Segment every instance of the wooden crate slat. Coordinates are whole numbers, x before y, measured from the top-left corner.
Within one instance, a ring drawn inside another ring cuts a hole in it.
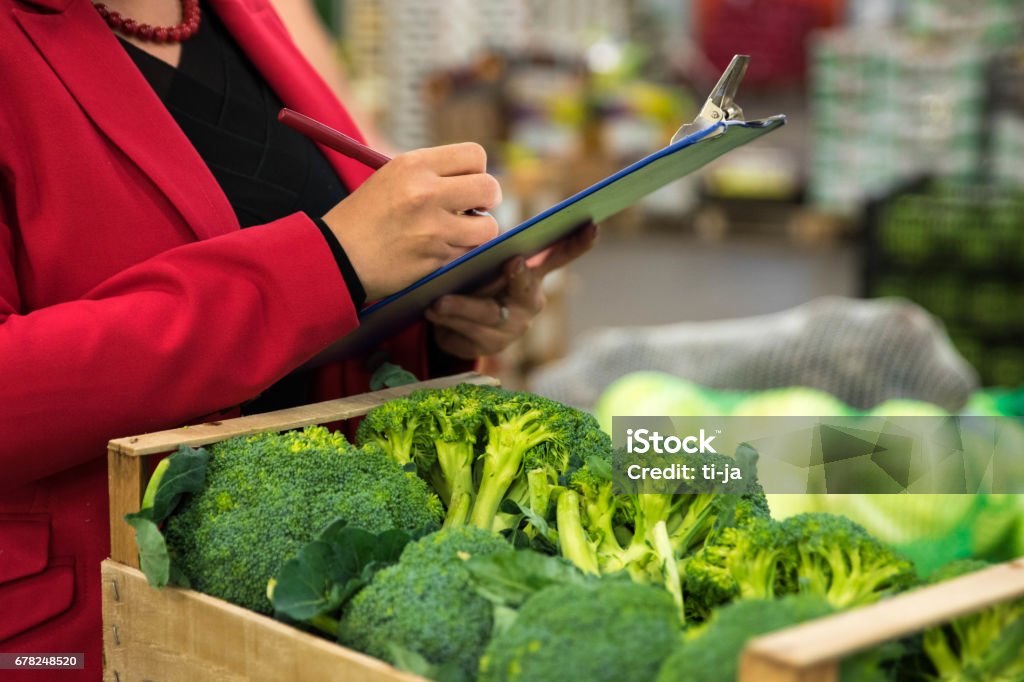
[[[838,682],[839,676],[839,662],[833,661],[810,667],[795,667],[779,663],[771,658],[762,656],[755,652],[748,652],[741,660],[739,671],[739,682]]]
[[[109,493],[111,557],[131,567],[138,568],[139,564],[134,529],[123,520],[125,515],[139,510],[145,487],[144,471],[146,457],[129,457],[113,452],[108,452],[108,489]]]
[[[189,590],[170,588],[152,589],[141,572],[107,560],[102,563],[105,679],[113,681],[117,672],[120,681],[146,679],[161,682],[196,682],[200,680],[274,682],[281,680],[387,682],[425,682],[423,678],[400,671],[385,663],[221,600]]]
[[[218,422],[212,422],[111,440],[108,446],[111,452],[132,456],[164,453],[176,449],[181,445],[197,447],[240,435],[247,435],[272,430],[284,430],[347,419],[362,415],[382,403],[422,388],[440,388],[463,383],[497,385],[498,381],[491,377],[470,372],[318,403]]]
[[[860,608],[810,622],[757,638],[748,644],[743,655],[740,682],[761,682],[766,679],[818,682],[834,679],[829,677],[760,677],[760,671],[772,668],[793,673],[810,670],[827,670],[829,664],[855,653],[1008,600],[1024,597],[1024,558],[990,567],[940,584],[918,589]]]

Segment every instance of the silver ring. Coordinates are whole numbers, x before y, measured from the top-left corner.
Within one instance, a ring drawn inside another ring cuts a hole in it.
[[[510,312],[508,307],[504,305],[500,305],[499,310],[499,315],[500,321],[498,326],[502,326],[506,323],[510,316]]]

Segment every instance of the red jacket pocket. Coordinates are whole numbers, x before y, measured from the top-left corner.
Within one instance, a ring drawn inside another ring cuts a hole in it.
[[[12,515],[0,515],[0,584],[34,575],[44,570],[47,566],[50,531],[50,517],[46,514],[24,514]]]
[[[52,559],[52,565],[41,573],[19,580],[0,585],[0,604],[3,604],[3,611],[0,617],[0,642],[21,633],[62,613],[72,605],[74,594],[74,574],[73,559]]]

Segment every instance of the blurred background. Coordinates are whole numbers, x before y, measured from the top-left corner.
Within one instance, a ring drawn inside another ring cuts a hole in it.
[[[781,311],[827,295],[858,297],[898,296],[914,301],[934,316],[985,387],[1024,384],[1024,117],[1024,4],[1016,0],[383,0],[316,0],[313,6],[331,45],[326,72],[378,144],[392,151],[465,140],[483,143],[506,194],[498,221],[509,227],[666,144],[678,126],[692,118],[733,53],[751,54],[752,62],[737,99],[750,119],[784,112],[788,126],[663,190],[605,224],[594,252],[548,282],[549,306],[524,343],[487,365],[510,385],[528,385],[536,371],[582,349],[593,330],[738,318]],[[279,0],[286,19],[308,0]],[[299,27],[299,44],[310,51],[318,44]]]
[[[785,113],[786,127],[649,197],[641,204],[605,222],[595,251],[547,280],[548,306],[522,343],[481,367],[512,387],[523,387],[596,412],[606,427],[611,415],[772,414],[1024,415],[1024,18],[1024,2],[1013,0],[320,0],[276,0],[299,43],[363,124],[372,142],[391,152],[470,139],[483,144],[505,191],[498,221],[508,228],[667,144],[677,126],[692,119],[733,53],[750,54],[752,63],[737,98],[749,119]],[[839,496],[773,498],[776,516],[814,509],[842,510],[909,553],[922,568],[969,555],[997,559],[1024,553],[1024,498],[1010,495]]]

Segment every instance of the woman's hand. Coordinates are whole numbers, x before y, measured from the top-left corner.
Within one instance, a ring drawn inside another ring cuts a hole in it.
[[[500,352],[526,332],[535,316],[543,309],[545,302],[542,283],[548,273],[574,260],[591,248],[597,236],[597,227],[590,223],[531,259],[516,258],[509,262],[499,278],[470,295],[448,295],[441,298],[425,312],[427,320],[433,324],[436,344],[443,351],[460,358],[471,359]]]
[[[382,298],[401,289],[497,235],[498,227],[492,216],[462,216],[459,212],[471,208],[492,209],[502,201],[499,183],[486,172],[486,153],[481,146],[472,142],[411,151],[397,156],[370,177],[357,189],[322,218],[339,240],[371,301]]]

